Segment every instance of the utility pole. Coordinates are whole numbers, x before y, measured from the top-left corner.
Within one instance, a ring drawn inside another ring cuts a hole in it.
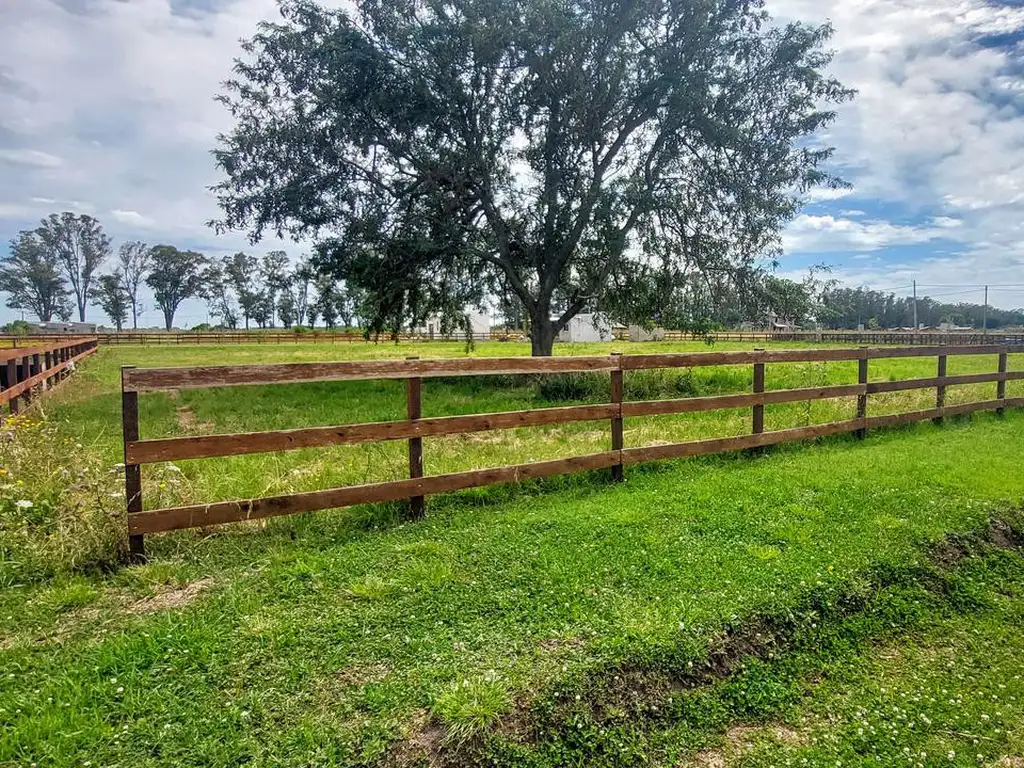
[[[917,299],[916,283],[916,279],[912,281],[913,283],[913,324],[914,332],[916,333],[918,329]]]
[[[985,285],[984,290],[984,297],[983,320],[983,335],[987,336],[988,334],[987,322],[988,300],[988,285]]]

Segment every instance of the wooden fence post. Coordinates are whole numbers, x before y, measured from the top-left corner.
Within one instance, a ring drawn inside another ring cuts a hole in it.
[[[139,440],[138,393],[134,391],[124,391],[124,371],[135,366],[122,366],[122,406],[123,440],[125,451],[125,474],[126,506],[128,517],[143,510],[141,479],[141,468],[139,464],[130,464],[127,460],[127,443]],[[146,560],[143,534],[128,534],[129,562],[142,564]]]
[[[611,447],[613,451],[622,451],[624,446],[622,409],[623,395],[623,372],[621,368],[620,353],[611,353],[617,367],[611,370],[611,402],[618,406],[618,416],[611,419]],[[620,462],[611,467],[611,473],[613,481],[620,482],[624,479],[623,467],[620,457]]]
[[[996,398],[999,400],[1005,400],[1006,396],[1006,376],[1008,365],[1008,355],[1006,350],[999,353],[998,364],[998,373],[1003,377],[998,380]],[[1003,406],[996,409],[997,416],[1003,416],[1005,412]]]
[[[865,391],[857,397],[856,416],[857,419],[866,419],[867,413],[867,395],[866,388],[868,381],[868,347],[865,346],[861,348],[861,355],[858,359],[858,384],[865,387]],[[855,433],[857,439],[864,439],[866,436],[866,428],[857,429]]]
[[[764,362],[755,362],[753,365],[753,391],[755,394],[764,392],[765,384],[765,366]],[[752,430],[753,434],[759,434],[764,432],[764,405],[762,403],[752,406]],[[754,353],[760,353],[765,351],[761,348],[755,348]]]
[[[936,386],[936,409],[943,410],[945,406],[946,388],[945,384],[941,383]],[[947,377],[947,355],[939,354],[937,360],[937,377],[943,380]],[[941,415],[932,421],[937,427],[943,423],[943,418]]]
[[[422,381],[420,377],[408,377],[406,381],[407,385],[407,416],[409,420],[419,420],[422,415],[422,399],[421,390]],[[408,439],[409,472],[410,478],[423,478],[423,465],[422,438],[414,437]],[[425,514],[425,500],[423,496],[416,496],[409,499],[409,515],[414,518],[422,518]],[[407,360],[417,360],[419,357],[408,357]]]
[[[8,388],[12,388],[19,383],[19,367],[15,358],[13,358],[7,361],[7,374]],[[11,417],[17,415],[19,411],[19,397],[12,397],[9,402],[10,413]]]

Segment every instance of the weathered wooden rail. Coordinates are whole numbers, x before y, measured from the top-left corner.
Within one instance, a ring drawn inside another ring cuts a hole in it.
[[[621,480],[624,466],[639,462],[758,448],[790,441],[853,432],[862,437],[867,429],[984,410],[1024,405],[1024,398],[1006,398],[1006,381],[1024,379],[1024,370],[1008,371],[1008,354],[1024,351],[1024,347],[990,346],[738,351],[734,352],[529,358],[480,358],[309,363],[152,369],[122,368],[123,431],[130,549],[135,559],[144,558],[144,534],[375,502],[410,499],[413,514],[422,514],[424,496],[451,491],[588,470],[609,469]],[[138,394],[176,389],[367,379],[406,380],[407,420],[259,432],[139,439]],[[408,440],[410,479],[261,498],[144,510],[140,467],[148,463],[300,449],[388,440]],[[584,456],[423,477],[422,438],[427,437],[605,419],[610,423],[610,450]],[[421,418],[421,380],[426,377],[577,373],[607,373],[611,380],[611,402],[508,412]],[[651,401],[624,401],[623,376],[641,369],[718,366],[753,365],[753,392]],[[664,445],[626,448],[623,442],[623,420],[627,418],[751,407],[751,434]],[[857,360],[857,383],[786,390],[765,390],[765,367],[770,364]],[[855,396],[857,413],[851,420],[773,431],[764,431],[765,405]],[[936,376],[899,381],[869,382],[869,361],[876,359],[936,356]],[[889,415],[868,416],[868,403],[871,394],[933,387],[936,392],[935,408]],[[946,376],[948,357],[961,355],[997,355],[998,365],[994,372]],[[944,401],[949,386],[994,382],[994,399],[949,406]]]
[[[15,349],[0,349],[0,409],[6,403],[12,416],[18,414],[23,404],[28,405],[37,389],[47,390],[68,376],[77,362],[96,351],[98,341],[92,337],[82,337],[59,342]]]
[[[404,332],[395,336],[384,334],[366,339],[362,332],[321,329],[303,332],[272,330],[194,332],[164,332],[146,331],[101,332],[93,336],[103,345],[141,345],[145,346],[211,344],[217,345],[254,344],[269,345],[296,344],[343,344],[366,343],[450,341],[461,342],[466,340],[465,335],[456,333],[447,335]],[[981,331],[861,331],[839,330],[805,331],[714,331],[706,337],[716,341],[752,342],[794,342],[844,344],[895,345],[1020,345],[1024,344],[1024,332],[991,329],[987,335]],[[0,346],[13,347],[32,346],[71,338],[64,334],[18,336],[0,335]],[[473,342],[525,339],[525,331],[492,331],[472,334]],[[663,338],[667,341],[697,341],[706,338],[698,333],[668,330]],[[617,340],[626,340],[628,335],[624,329],[615,332]]]

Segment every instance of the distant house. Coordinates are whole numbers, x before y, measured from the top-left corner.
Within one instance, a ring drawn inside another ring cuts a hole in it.
[[[442,331],[442,323],[440,315],[434,315],[427,318],[423,326],[413,330],[431,338],[443,338],[447,336],[454,338],[462,337],[463,333],[461,328],[452,329],[447,334]],[[491,326],[489,317],[482,313],[471,312],[467,314],[470,324],[470,330],[473,336],[477,337],[489,334]]]
[[[31,324],[29,328],[29,333],[36,334],[84,335],[91,335],[96,333],[97,323],[79,322],[74,322],[50,321]]]
[[[664,341],[665,337],[665,329],[661,327],[655,327],[649,330],[640,325],[630,325],[628,328],[628,338],[630,342]]]
[[[572,318],[558,336],[558,342],[598,342],[615,340],[611,325],[607,318],[600,314],[580,314]]]

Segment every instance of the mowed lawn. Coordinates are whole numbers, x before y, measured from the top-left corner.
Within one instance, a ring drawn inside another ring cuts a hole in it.
[[[745,627],[754,617],[807,616],[847,596],[914,584],[928,560],[927,546],[952,532],[981,530],[992,515],[1014,517],[1024,495],[1024,413],[1010,409],[1002,419],[991,414],[804,445],[786,446],[756,457],[729,456],[630,468],[625,484],[611,485],[601,473],[430,499],[426,520],[405,523],[400,504],[317,513],[251,524],[149,537],[150,564],[108,571],[24,570],[8,548],[0,577],[0,765],[366,765],[480,761],[487,764],[592,765],[677,764],[717,741],[713,732],[737,718],[775,716],[770,684],[762,707],[723,706],[713,718],[686,711],[627,731],[549,720],[566,699],[616,680],[623,669],[678,674],[701,664],[727,628]],[[104,348],[42,405],[49,428],[29,427],[13,438],[48,453],[52,468],[18,484],[21,469],[7,466],[4,505],[21,496],[39,509],[61,503],[77,462],[108,469],[120,461],[118,367],[464,355],[462,344],[357,345]],[[141,396],[142,437],[291,427],[403,418],[402,383],[352,382],[189,391]],[[146,506],[253,496],[403,476],[404,443],[157,465],[144,473]],[[601,422],[425,440],[428,473],[543,459],[608,448],[608,424]],[[603,399],[599,383],[462,379],[424,384],[424,415],[499,411]],[[632,399],[745,391],[750,386],[750,366],[636,375],[625,387]],[[627,419],[626,446],[746,432],[751,412]],[[855,382],[855,363],[768,366],[768,388]],[[852,417],[851,401],[767,407],[769,429]],[[976,745],[953,734],[959,761],[996,760],[1013,750],[1019,720]],[[934,376],[934,358],[872,361],[871,380]],[[555,348],[563,353],[694,350],[703,344],[615,344]],[[934,391],[873,398],[869,414],[932,406]],[[951,358],[950,374],[995,370],[995,357]],[[997,557],[1005,593],[1019,594],[1015,554]],[[995,384],[951,388],[947,402],[992,398]],[[994,606],[984,625],[997,638],[1019,608]],[[525,353],[525,344],[477,344],[476,356]],[[809,743],[756,753],[768,763],[812,749]],[[895,611],[877,626],[896,631],[913,611]],[[95,504],[117,506],[107,487],[97,487]],[[872,663],[869,656],[835,651],[857,665]],[[948,618],[959,632],[969,619]]]

